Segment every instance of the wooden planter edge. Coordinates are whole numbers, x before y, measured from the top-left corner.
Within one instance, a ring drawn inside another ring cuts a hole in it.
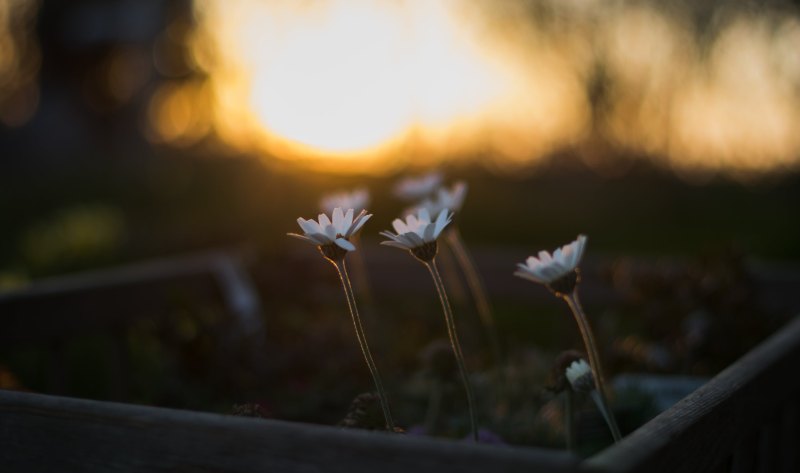
[[[0,390],[0,465],[4,471],[116,472],[145,471],[258,472],[270,471],[293,472],[434,472],[451,471],[485,473],[489,471],[525,472],[540,471],[562,472],[577,471],[579,459],[565,452],[540,449],[481,445],[431,438],[421,438],[280,421],[248,418]]]
[[[788,403],[800,401],[800,378],[797,373],[800,362],[800,315],[697,390],[626,437],[621,442],[586,460],[581,467],[587,471],[624,473],[635,472],[680,472],[684,473],[712,471],[732,459],[735,454],[758,448],[753,439],[761,427],[778,420],[780,409]]]

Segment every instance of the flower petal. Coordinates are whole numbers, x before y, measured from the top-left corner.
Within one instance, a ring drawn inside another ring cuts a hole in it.
[[[439,214],[436,220],[436,227],[434,233],[434,238],[438,238],[443,229],[450,223],[453,214],[447,209],[443,209]]]
[[[344,219],[343,212],[341,207],[336,207],[333,212],[332,217],[332,224],[335,229],[336,234],[342,234],[346,231],[343,227]]]
[[[388,231],[382,231],[378,233],[380,234],[379,235],[389,238],[393,240],[397,240],[399,236]]]
[[[357,249],[356,248],[352,243],[347,240],[343,238],[336,238],[334,241],[335,244],[344,249],[348,251],[354,251]]]
[[[349,229],[353,224],[354,210],[353,208],[349,208],[346,213],[344,217],[344,220],[343,225],[345,229]],[[359,216],[361,215],[360,213]]]
[[[586,235],[582,234],[578,236],[577,242],[577,246],[574,258],[574,266],[578,267],[577,266],[581,261],[588,239]]]
[[[425,242],[431,242],[435,240],[436,240],[436,233],[435,235],[436,225],[434,224],[427,224],[429,225],[425,226],[424,231],[422,237]]]
[[[545,283],[541,280],[536,276],[527,271],[523,270],[518,270],[514,272],[514,275],[531,281],[537,283]]]
[[[412,247],[418,247],[422,246],[426,243],[421,236],[413,232],[409,232],[399,236],[410,242],[412,245]]]
[[[409,232],[409,228],[408,227],[404,221],[400,219],[394,219],[392,223],[393,227],[397,233],[398,234],[400,234]]]
[[[345,236],[349,238],[351,236],[357,233],[363,226],[372,216],[372,214],[367,214],[365,210],[362,210],[361,212],[350,227]]]
[[[287,235],[292,237],[306,241],[312,244],[317,245],[318,243],[311,238],[308,237],[304,235],[300,235],[295,233],[287,233]]]
[[[554,251],[552,257],[554,262],[565,262],[565,259],[568,259],[569,254],[565,252],[569,251],[568,247],[562,247],[566,249],[562,251],[562,248],[559,248]]]
[[[323,232],[321,228],[317,222],[313,220],[306,220],[302,218],[298,218],[297,221],[302,230],[306,233],[321,233]]]
[[[318,215],[319,225],[324,229],[332,224],[331,220],[329,218],[326,214],[322,213]]]
[[[406,250],[410,250],[411,248],[404,244],[400,242],[392,240],[388,240],[386,241],[382,241],[380,244],[397,248]]]
[[[418,210],[417,214],[419,220],[427,223],[431,222],[431,218],[429,213],[427,209],[423,207]]]

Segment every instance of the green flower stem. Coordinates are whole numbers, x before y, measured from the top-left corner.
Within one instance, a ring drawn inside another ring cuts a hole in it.
[[[381,381],[377,367],[373,359],[367,343],[366,337],[357,308],[355,298],[348,273],[344,258],[339,261],[334,263],[337,269],[344,289],[354,325],[358,341],[372,377],[379,396],[381,407],[383,411],[387,428],[391,432],[395,432],[395,426],[389,409],[387,397]]]
[[[595,383],[596,391],[598,394],[599,404],[602,404],[601,410],[606,418],[613,437],[615,442],[620,441],[622,437],[607,399],[606,388],[606,383],[602,371],[599,354],[597,348],[588,319],[585,314],[578,298],[577,289],[574,289],[571,294],[562,296],[567,303],[573,313],[580,330],[589,358],[589,362]]]
[[[446,240],[452,249],[465,276],[469,287],[475,301],[481,321],[489,337],[490,344],[495,364],[499,366],[502,360],[498,334],[492,309],[482,280],[478,272],[475,264],[463,241],[457,228],[453,227],[445,232]]]
[[[468,404],[473,441],[478,443],[478,436],[476,414],[472,389],[469,379],[469,376],[465,366],[464,359],[455,326],[453,314],[447,296],[444,285],[434,259],[431,259],[424,263],[430,272],[437,290],[445,317],[448,333],[466,393]]]

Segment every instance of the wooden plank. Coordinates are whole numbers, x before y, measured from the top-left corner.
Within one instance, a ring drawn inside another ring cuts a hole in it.
[[[751,432],[757,429],[783,405],[797,397],[800,390],[800,377],[796,376],[797,367],[800,363],[800,316],[699,389],[625,438],[618,444],[585,461],[582,468],[586,471],[621,472],[680,472],[685,473],[709,471],[732,454],[735,447]]]
[[[7,472],[174,472],[335,472],[350,473],[379,471],[383,473],[468,472],[478,473],[495,472],[572,472],[577,470],[578,458],[561,451],[482,445],[460,442],[354,430],[344,430],[331,427],[75,399],[0,390],[0,470]]]

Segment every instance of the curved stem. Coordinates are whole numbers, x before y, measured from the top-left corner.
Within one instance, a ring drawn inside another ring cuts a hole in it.
[[[461,268],[465,276],[469,287],[475,301],[478,312],[482,323],[488,335],[495,364],[499,365],[502,359],[498,335],[495,321],[485,286],[478,272],[475,264],[463,241],[457,228],[454,227],[446,232],[446,239],[454,253]]]
[[[389,409],[387,397],[382,384],[377,367],[375,364],[368,346],[365,333],[359,316],[353,291],[347,271],[347,268],[343,258],[340,262],[334,262],[339,274],[347,299],[358,341],[372,377],[379,396],[381,407],[383,411],[387,428],[391,432],[395,431],[394,423]]]
[[[577,289],[570,294],[562,296],[572,311],[580,330],[589,358],[589,362],[595,383],[596,390],[599,396],[599,400],[603,405],[601,409],[605,408],[604,418],[606,417],[613,437],[616,443],[622,438],[612,411],[607,399],[606,388],[606,383],[602,371],[599,354],[588,319],[585,314],[578,298]]]
[[[469,381],[469,376],[465,366],[464,359],[455,326],[453,315],[442,280],[433,258],[431,261],[424,263],[430,272],[437,290],[445,317],[447,327],[450,340],[466,393],[468,404],[473,441],[478,443],[478,434],[474,398],[471,385]]]

